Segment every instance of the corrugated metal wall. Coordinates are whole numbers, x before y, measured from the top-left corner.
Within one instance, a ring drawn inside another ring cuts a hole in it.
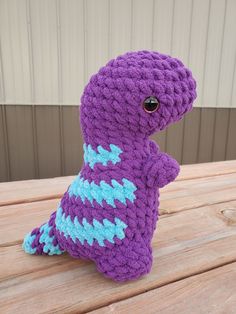
[[[192,163],[236,158],[236,80],[235,76],[236,58],[236,0],[230,0],[20,0],[0,0],[0,181],[50,177],[77,173],[82,161],[82,141],[75,104],[79,104],[83,88],[91,74],[110,59],[128,50],[153,49],[181,58],[191,69],[198,82],[198,97],[194,110],[181,121],[155,137],[163,150],[171,154],[181,163]]]
[[[236,107],[236,80],[235,76],[236,44],[236,0],[230,0],[56,0],[0,0],[0,25],[1,47],[0,72],[1,81],[0,90],[0,103],[6,104],[75,105],[79,103],[80,97],[84,86],[91,74],[111,58],[128,50],[153,49],[179,57],[191,68],[198,82],[198,98],[194,106],[209,107]]]
[[[82,140],[81,133],[78,121],[78,111],[76,106],[0,106],[0,150],[1,154],[0,163],[0,181],[50,177],[73,174],[77,173],[80,168],[83,156],[82,149]],[[228,159],[236,159],[236,109],[220,108],[195,108],[181,121],[171,126],[165,131],[153,136],[163,150],[172,155],[181,163],[190,163],[214,161]]]

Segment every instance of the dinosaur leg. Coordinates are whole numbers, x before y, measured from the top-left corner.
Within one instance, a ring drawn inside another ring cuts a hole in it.
[[[63,250],[58,243],[55,233],[55,222],[56,212],[54,212],[47,223],[45,223],[39,227],[32,230],[32,232],[26,235],[22,246],[26,253],[38,255],[59,255],[63,253],[64,252]]]
[[[138,240],[124,243],[121,245],[117,245],[116,248],[107,251],[107,253],[100,257],[96,261],[97,269],[106,276],[116,281],[122,281],[133,280],[138,278],[150,272],[152,264],[152,250],[150,244],[146,244],[143,239]]]

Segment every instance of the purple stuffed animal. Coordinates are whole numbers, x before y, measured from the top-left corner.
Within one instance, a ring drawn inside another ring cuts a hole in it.
[[[85,89],[81,99],[80,115],[84,141],[84,163],[80,172],[64,194],[57,209],[51,216],[48,222],[35,229],[24,238],[23,248],[27,253],[32,254],[52,255],[67,252],[75,258],[90,259],[95,262],[98,270],[106,276],[118,281],[136,279],[150,271],[152,264],[152,253],[151,242],[158,218],[159,188],[163,187],[175,179],[179,172],[179,165],[172,157],[160,151],[158,146],[148,138],[155,132],[165,129],[168,125],[182,119],[185,113],[191,110],[193,102],[196,97],[196,83],[188,69],[178,59],[152,51],[129,52],[110,61],[95,74],[91,78]]]

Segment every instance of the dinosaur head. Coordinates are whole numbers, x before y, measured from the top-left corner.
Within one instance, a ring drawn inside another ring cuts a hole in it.
[[[168,125],[181,119],[185,113],[191,110],[193,102],[196,97],[196,83],[189,69],[186,68],[180,60],[154,51],[140,51],[136,52],[129,52],[110,61],[95,74],[91,78],[85,89],[81,99],[81,119],[82,129],[85,137],[102,137],[106,136],[113,137],[139,136],[146,137],[157,131],[165,129]]]

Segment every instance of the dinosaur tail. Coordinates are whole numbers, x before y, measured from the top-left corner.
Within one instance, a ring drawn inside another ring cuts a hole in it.
[[[22,246],[25,252],[29,254],[42,255],[59,255],[63,253],[64,252],[62,248],[60,246],[56,237],[55,232],[55,224],[56,212],[54,212],[51,216],[48,222],[45,223],[39,227],[36,228],[31,231],[33,232],[28,233],[25,237]]]

